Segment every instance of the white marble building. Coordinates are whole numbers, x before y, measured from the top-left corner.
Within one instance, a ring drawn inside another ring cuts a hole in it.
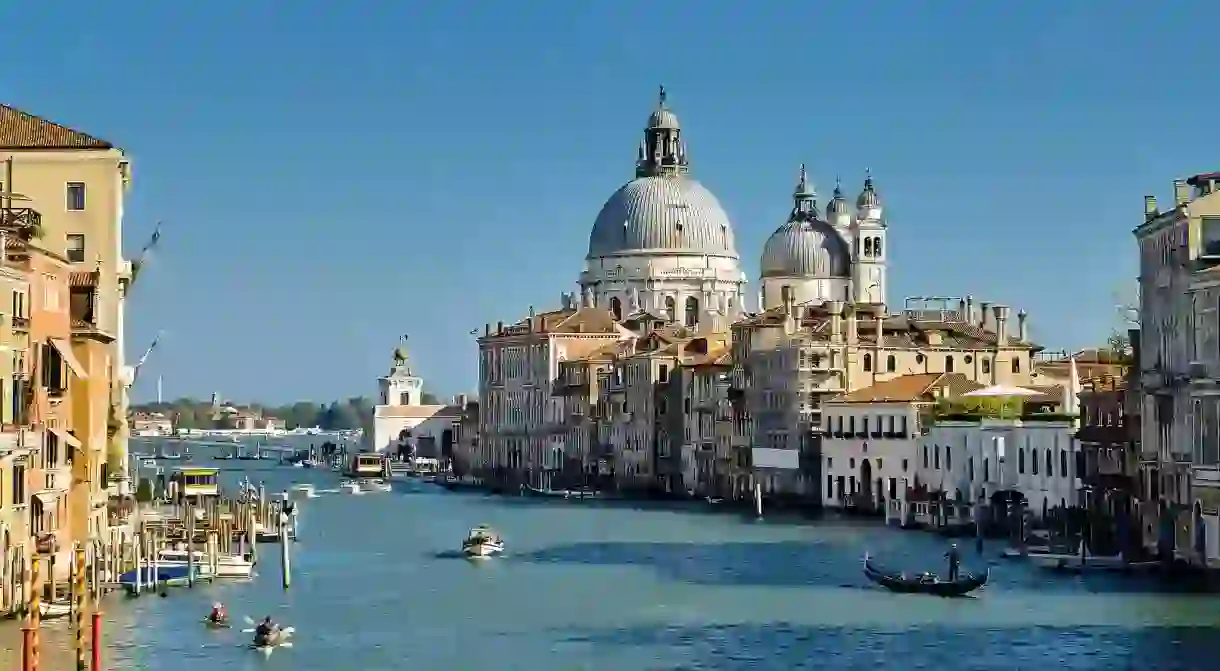
[[[1077,474],[1079,445],[1075,437],[1078,422],[1057,420],[1047,421],[983,419],[978,421],[942,421],[932,425],[922,438],[915,471],[919,482],[934,490],[944,492],[947,498],[965,503],[988,501],[997,491],[1012,490],[1024,494],[1033,515],[1039,519],[1052,509],[1076,505],[1081,484]]]
[[[441,447],[447,442],[452,443],[455,423],[460,422],[464,400],[457,405],[421,404],[424,387],[423,379],[415,374],[410,365],[405,347],[400,345],[394,352],[394,363],[389,373],[379,379],[379,403],[375,406],[370,448],[374,451],[397,453],[401,447],[412,446],[419,457],[441,457]]]
[[[734,317],[740,314],[746,277],[740,269],[731,222],[715,196],[691,176],[685,142],[677,116],[667,106],[663,87],[656,110],[650,115],[638,153],[634,178],[612,193],[597,216],[591,232],[585,267],[579,278],[582,293],[592,305],[611,311],[619,320],[633,310],[643,310],[692,327],[706,324],[708,314]]]

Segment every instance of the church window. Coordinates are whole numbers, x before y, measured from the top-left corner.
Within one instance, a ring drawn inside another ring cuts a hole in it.
[[[873,238],[873,254],[878,257],[882,255],[882,241],[880,237],[875,237],[877,238]]]
[[[886,367],[887,372],[896,372],[896,356],[892,355],[887,356]]]
[[[954,360],[952,355],[947,355],[945,361],[945,372],[950,373],[954,372]]]
[[[610,300],[610,310],[613,314],[616,320],[622,320],[622,313],[621,302],[619,298],[615,297]]]
[[[693,328],[699,325],[699,301],[694,297],[688,297],[685,301],[685,326]]]
[[[872,245],[872,239],[865,237],[863,245],[863,255],[867,257],[872,255],[873,246]]]
[[[925,360],[925,358],[923,354],[917,354],[915,358],[917,364],[923,364]]]
[[[667,313],[668,318],[672,320],[676,318],[676,304],[675,299],[671,296],[667,296],[664,300],[665,309]]]
[[[1020,359],[1015,357],[1012,361],[1012,365],[1011,368],[1013,373],[1020,373],[1021,371]]]
[[[867,353],[863,357],[863,368],[864,372],[871,372],[873,367],[872,355]]]
[[[986,374],[990,374],[991,365],[990,360],[984,357],[981,361],[981,365],[982,373]]]

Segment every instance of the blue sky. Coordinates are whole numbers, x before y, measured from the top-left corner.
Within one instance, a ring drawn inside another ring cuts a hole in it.
[[[574,289],[595,215],[606,198],[632,174],[635,147],[660,83],[684,125],[695,176],[717,195],[733,220],[744,267],[754,278],[762,243],[787,214],[798,164],[806,162],[824,199],[839,174],[852,196],[869,166],[889,208],[892,295],[971,295],[1029,310],[1033,334],[1052,349],[1094,344],[1116,323],[1112,295],[1136,276],[1134,238],[1145,192],[1167,198],[1172,178],[1220,168],[1211,14],[1203,3],[1089,2],[960,3],[762,2],[282,3],[217,0],[206,3],[97,3],[6,3],[5,102],[114,141],[134,157],[135,181],[126,212],[127,245],[134,255],[158,219],[166,220],[163,247],[129,303],[129,353],[136,357],[159,330],[167,331],[135,391],[146,399],[162,374],[167,396],[221,394],[239,400],[327,399],[372,392],[399,334],[409,333],[414,359],[433,390],[448,394],[475,388],[478,368],[471,329],[557,304],[560,292]]]

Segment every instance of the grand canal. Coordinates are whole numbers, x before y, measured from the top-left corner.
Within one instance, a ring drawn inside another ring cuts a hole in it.
[[[992,560],[992,583],[975,599],[952,600],[886,594],[871,587],[860,573],[860,556],[867,549],[896,567],[939,567],[944,542],[922,533],[889,531],[864,522],[753,520],[699,510],[553,502],[449,492],[419,483],[398,483],[394,493],[353,496],[326,494],[303,503],[301,538],[294,546],[294,583],[287,593],[278,585],[278,558],[268,552],[253,583],[217,583],[134,600],[113,596],[106,601],[107,669],[178,671],[229,669],[363,670],[440,669],[548,670],[757,669],[1033,669],[1045,664],[1064,669],[1213,669],[1220,652],[1220,598],[1156,593],[1138,578],[1056,577],[1019,564]],[[199,621],[212,601],[224,601],[235,615],[267,616],[298,629],[294,647],[265,658],[246,649],[247,634],[206,630]],[[508,556],[479,565],[454,556],[467,529],[483,522],[498,528],[509,543]],[[300,480],[333,489],[338,475],[258,464],[248,474],[277,492]],[[67,623],[44,624],[43,671],[72,668]],[[16,668],[17,626],[0,623],[0,668]]]

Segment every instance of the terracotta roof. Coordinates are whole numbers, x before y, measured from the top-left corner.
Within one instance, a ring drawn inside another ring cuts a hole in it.
[[[696,367],[710,365],[714,365],[727,366],[732,364],[731,347],[723,343],[717,343],[715,344],[710,344],[707,352],[693,355],[686,358],[681,361],[681,365],[689,367]]]
[[[115,148],[111,143],[17,109],[0,103],[0,148],[5,149],[110,149]]]
[[[426,419],[433,417],[445,417],[456,418],[461,416],[462,410],[460,406],[450,405],[418,405],[416,406],[376,406],[375,411],[376,417],[391,418]]]
[[[997,333],[983,329],[976,324],[954,320],[934,320],[916,319],[903,314],[887,316],[882,321],[884,346],[899,349],[917,349],[976,350],[994,348],[997,342]],[[822,338],[828,338],[832,331],[832,318],[820,307],[803,309],[798,326],[801,331]],[[764,312],[752,315],[734,324],[733,328],[752,327],[782,327],[787,319],[782,306]],[[866,314],[857,323],[858,341],[862,344],[876,343],[876,319]],[[1009,347],[1025,347],[1036,350],[1042,349],[1032,342],[1022,342],[1015,338],[1015,334],[1009,334]],[[846,338],[847,326],[845,320],[841,325],[841,334]],[[939,342],[932,344],[934,337],[929,333],[939,333]]]
[[[895,403],[929,401],[934,401],[939,392],[950,398],[958,397],[965,393],[983,388],[984,385],[974,382],[959,373],[925,373],[899,376],[844,395],[834,399],[834,402],[847,403]]]
[[[96,287],[100,278],[100,272],[94,271],[74,271],[69,273],[69,286],[73,288],[92,288]]]

